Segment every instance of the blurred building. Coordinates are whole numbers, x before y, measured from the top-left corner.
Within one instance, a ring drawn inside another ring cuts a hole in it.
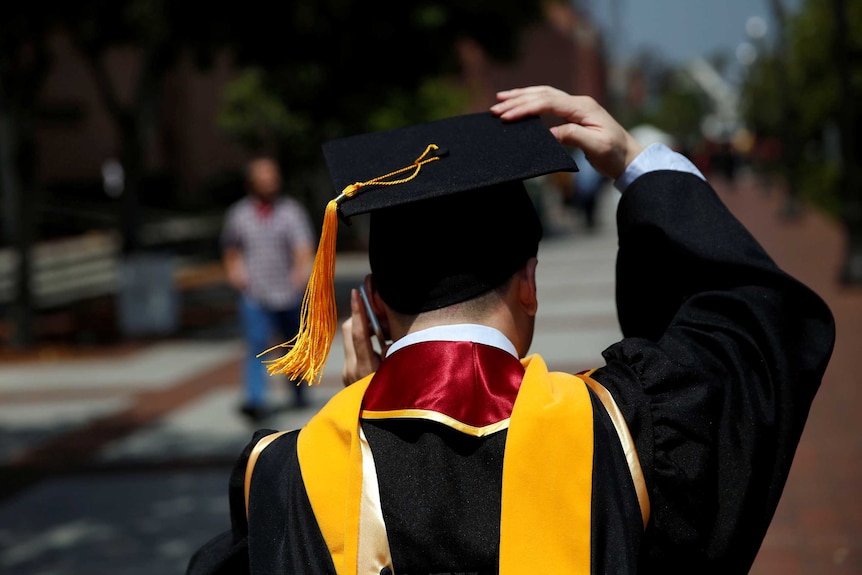
[[[493,102],[497,91],[515,87],[531,85],[552,85],[566,92],[590,95],[605,106],[608,96],[607,85],[608,67],[601,34],[597,26],[568,3],[547,3],[545,20],[531,26],[523,36],[520,53],[514,62],[504,64],[490,60],[475,42],[465,41],[459,46],[463,78],[473,94],[472,108],[476,111],[486,110]]]
[[[36,134],[38,146],[40,183],[48,194],[40,209],[49,222],[65,221],[66,225],[44,226],[39,235],[62,233],[67,226],[86,227],[88,221],[95,225],[105,216],[97,207],[106,201],[102,172],[104,164],[118,158],[120,140],[116,124],[106,108],[90,66],[61,32],[55,35],[52,42],[54,63],[44,85]],[[202,185],[209,179],[223,171],[240,167],[244,158],[242,150],[218,131],[215,122],[221,88],[236,74],[227,54],[222,54],[207,71],[198,70],[190,61],[182,61],[167,77],[159,107],[161,123],[154,126],[145,161],[146,182],[144,191],[155,205],[193,205]],[[132,99],[138,64],[134,48],[110,51],[106,64],[109,79],[122,99]]]

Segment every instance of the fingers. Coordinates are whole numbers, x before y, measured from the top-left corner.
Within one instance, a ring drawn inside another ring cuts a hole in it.
[[[586,96],[574,96],[549,86],[534,86],[499,92],[497,95],[498,103],[491,107],[491,111],[506,121],[516,120],[531,115],[553,114],[567,121],[580,123],[586,118],[602,109],[593,98]]]
[[[357,289],[351,291],[351,306],[353,322],[352,323],[351,336],[357,360],[357,366],[361,371],[371,367],[367,372],[362,374],[360,377],[372,372],[376,365],[377,356],[374,351],[371,339],[372,335],[369,325],[369,320],[364,306]]]
[[[343,385],[348,385],[374,372],[380,363],[380,358],[375,352],[372,344],[370,330],[368,326],[368,319],[357,289],[352,289],[351,294],[351,317],[342,324],[342,333],[344,342],[345,358],[345,363],[342,373]]]
[[[497,94],[498,103],[491,107],[491,111],[502,119],[508,121],[517,120],[530,115],[552,114],[566,123],[551,128],[551,132],[561,144],[581,148],[590,159],[591,164],[603,175],[615,179],[620,176],[628,165],[643,149],[608,112],[592,98],[587,96],[574,96],[549,86],[532,86],[504,91]]]
[[[552,89],[546,90],[541,87],[534,87],[497,93],[498,103],[491,107],[491,111],[505,121],[514,121],[532,115],[539,115],[548,113],[565,114],[565,110],[557,110],[563,106],[560,95]]]
[[[590,129],[579,124],[570,123],[552,127],[551,126],[550,131],[561,144],[569,146],[578,147],[584,149],[585,151],[596,147],[593,142],[600,135],[595,133],[590,133]]]
[[[551,131],[560,143],[581,148],[592,166],[601,174],[612,179],[617,179],[625,170],[627,166],[639,152],[639,147],[636,151],[627,138],[627,134],[622,128],[612,129],[574,124],[566,124],[559,126],[552,127]]]

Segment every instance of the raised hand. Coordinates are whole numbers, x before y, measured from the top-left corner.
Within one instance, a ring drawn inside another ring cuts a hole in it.
[[[590,96],[574,96],[549,86],[533,86],[504,91],[497,94],[498,103],[490,108],[492,112],[505,120],[515,120],[532,115],[552,114],[568,122],[551,128],[551,132],[562,144],[581,148],[594,168],[605,176],[616,179],[644,148],[601,106]]]

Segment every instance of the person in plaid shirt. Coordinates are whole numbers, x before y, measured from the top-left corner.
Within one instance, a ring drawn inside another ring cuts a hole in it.
[[[244,398],[239,410],[254,421],[266,416],[266,370],[257,355],[273,345],[276,335],[288,340],[298,332],[301,303],[314,255],[312,226],[305,208],[296,200],[281,194],[282,178],[278,163],[272,157],[257,157],[248,162],[246,169],[247,196],[232,205],[227,214],[221,240],[224,264],[229,282],[240,293],[239,306],[245,340],[248,348],[244,368]],[[294,405],[300,407],[307,404],[302,383],[297,381]]]

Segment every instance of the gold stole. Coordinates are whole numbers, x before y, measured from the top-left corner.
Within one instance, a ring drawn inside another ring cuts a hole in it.
[[[586,384],[604,389],[590,378],[550,372],[538,354],[522,360],[526,373],[513,408],[506,441],[503,469],[500,549],[500,575],[515,575],[529,572],[590,573],[591,500],[593,448],[594,444],[592,406]],[[362,399],[371,379],[371,375],[338,393],[299,433],[297,449],[303,480],[315,516],[332,557],[338,575],[358,574],[379,575],[383,567],[393,568],[381,510],[373,460],[359,422]],[[632,470],[639,497],[646,492],[636,454]],[[635,452],[627,428],[623,434],[615,421],[627,454]],[[641,499],[645,525],[648,517],[648,503]],[[622,421],[610,395],[605,391],[618,417]]]

